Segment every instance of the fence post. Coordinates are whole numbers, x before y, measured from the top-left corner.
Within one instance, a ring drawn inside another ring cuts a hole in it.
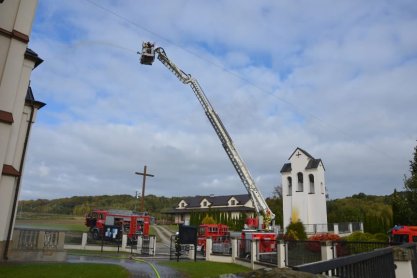
[[[333,259],[332,244],[332,242],[330,241],[322,241],[321,244],[321,257],[322,261],[325,261]]]
[[[37,244],[37,249],[42,250],[44,248],[45,240],[45,231],[42,230],[40,231],[39,232]]]
[[[205,248],[206,258],[207,261],[210,261],[210,256],[212,252],[212,239],[213,238],[209,237],[206,240],[206,244]]]
[[[364,232],[364,229],[363,222],[360,222],[360,231],[363,232]]]
[[[142,236],[138,236],[137,241],[137,253],[138,253],[142,254],[143,252],[142,253],[143,249],[142,251],[143,242],[143,238]]]
[[[350,235],[353,231],[353,229],[352,222],[349,222],[348,224],[348,228]]]
[[[122,243],[121,245],[122,249],[126,249],[127,247],[127,234],[123,234],[122,237]]]
[[[413,259],[415,260],[413,253],[411,249],[403,248],[400,247],[402,246],[394,246],[393,248],[393,252],[394,260],[396,267],[395,271],[396,277],[416,277],[417,272],[413,274],[413,269],[412,264]]]
[[[280,268],[285,268],[285,260],[286,256],[285,251],[286,253],[285,243],[283,240],[279,240],[277,244],[277,267]]]
[[[231,238],[231,244],[232,250],[232,254],[231,254],[233,262],[235,262],[235,258],[238,256],[237,239],[235,238]]]
[[[85,249],[86,245],[87,245],[87,241],[88,235],[87,233],[83,233],[82,235],[82,239],[81,244],[82,249]]]
[[[339,235],[339,227],[338,223],[334,223],[333,226],[334,224],[334,234]]]
[[[251,267],[253,271],[255,268],[255,263],[257,255],[257,240],[251,240]]]
[[[156,236],[154,236],[153,238],[152,236],[153,241],[152,248],[153,252],[152,250],[153,253],[153,256],[157,255],[156,254]],[[195,251],[196,253],[196,250]]]

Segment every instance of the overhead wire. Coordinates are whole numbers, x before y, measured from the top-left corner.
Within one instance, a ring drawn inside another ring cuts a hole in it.
[[[301,108],[295,104],[277,95],[273,92],[258,85],[254,83],[248,79],[237,73],[224,67],[223,65],[216,63],[170,40],[155,32],[120,14],[104,6],[103,6],[92,0],[85,0],[100,9],[111,14],[116,17],[123,20],[128,23],[156,37],[163,41],[180,49],[188,53],[197,58],[206,62],[239,79],[245,83],[250,85],[260,91],[272,96],[288,106],[292,107],[292,110],[298,114],[306,118],[310,118],[315,120],[323,125],[328,127],[336,131],[342,135],[346,138],[353,140],[354,136],[342,129],[325,121],[319,117]],[[376,148],[368,143],[362,143],[370,148],[391,159],[395,159],[392,156]]]

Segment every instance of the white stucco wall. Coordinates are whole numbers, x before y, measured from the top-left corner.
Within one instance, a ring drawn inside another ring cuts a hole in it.
[[[38,0],[15,0],[11,1],[5,1],[0,4],[0,27],[2,31],[0,35],[0,110],[13,116],[13,122],[8,122],[0,121],[0,172],[5,164],[12,166],[15,170],[20,171],[20,167],[25,139],[29,120],[30,108],[25,106],[25,98],[27,93],[30,76],[35,64],[33,60],[24,59],[27,46],[27,42],[32,28],[32,24]],[[0,179],[0,251],[2,251],[3,243],[7,238],[17,181],[18,177],[11,175],[5,175],[1,172]]]

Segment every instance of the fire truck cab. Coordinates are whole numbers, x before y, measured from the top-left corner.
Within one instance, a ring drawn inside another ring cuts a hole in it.
[[[92,212],[86,215],[85,224],[89,228],[93,238],[97,240],[102,238],[112,240],[118,239],[120,240],[123,234],[127,234],[129,241],[136,241],[138,236],[148,236],[150,227],[150,216],[146,213],[140,213],[124,210],[93,210]]]
[[[395,225],[390,231],[390,242],[395,243],[406,243],[417,242],[417,226],[402,226]]]

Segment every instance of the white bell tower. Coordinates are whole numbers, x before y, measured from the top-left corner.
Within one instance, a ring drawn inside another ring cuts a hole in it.
[[[290,222],[299,220],[305,225],[307,233],[312,233],[327,232],[326,188],[324,172],[325,170],[321,159],[316,159],[307,152],[301,148],[297,148],[289,158],[290,163],[285,163],[281,169],[282,181],[283,213],[284,228],[288,226]]]

